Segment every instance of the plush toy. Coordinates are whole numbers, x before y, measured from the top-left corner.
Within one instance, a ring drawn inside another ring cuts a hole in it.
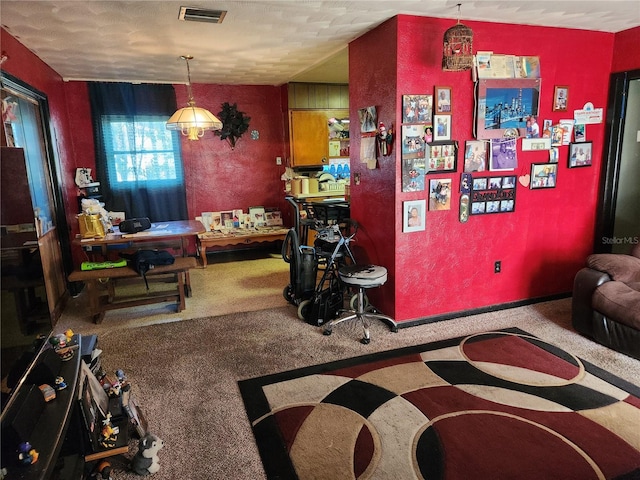
[[[131,467],[134,472],[139,475],[147,475],[156,473],[160,469],[159,460],[157,455],[160,449],[164,447],[164,442],[159,438],[152,434],[148,433],[140,439],[137,452],[131,462]]]

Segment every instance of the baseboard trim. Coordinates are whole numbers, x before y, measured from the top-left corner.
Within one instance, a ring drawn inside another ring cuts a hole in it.
[[[529,305],[539,303],[567,298],[572,296],[572,291],[548,296],[527,299],[484,307],[473,309],[453,312],[411,320],[397,322],[399,329],[443,321],[455,319],[460,317],[487,313]]]

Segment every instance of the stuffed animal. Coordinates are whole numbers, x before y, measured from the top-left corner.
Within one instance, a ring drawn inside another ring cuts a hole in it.
[[[139,440],[138,450],[131,462],[131,467],[134,472],[139,475],[147,475],[156,473],[160,468],[158,456],[158,452],[164,446],[164,442],[159,438],[152,434],[148,433]]]

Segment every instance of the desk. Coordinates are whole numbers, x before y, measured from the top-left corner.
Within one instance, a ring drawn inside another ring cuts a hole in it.
[[[199,254],[202,260],[203,268],[207,268],[207,260],[206,251],[208,247],[218,246],[222,247],[226,246],[243,245],[254,243],[278,241],[283,241],[288,233],[288,229],[279,227],[275,228],[265,227],[267,228],[261,228],[249,230],[237,229],[224,233],[220,231],[202,233],[198,234],[198,244]]]
[[[77,238],[73,241],[73,245],[80,245],[83,247],[100,247],[102,255],[106,260],[109,245],[118,245],[137,249],[145,246],[145,244],[151,244],[163,241],[178,241],[183,257],[187,256],[187,240],[191,237],[195,237],[199,234],[205,232],[205,228],[200,221],[192,220],[185,221],[172,221],[153,223],[150,229],[133,234],[122,234],[117,227],[114,227],[114,233],[108,234],[102,238],[85,239]],[[187,270],[185,274],[185,286],[187,298],[191,296],[191,291],[189,271]]]

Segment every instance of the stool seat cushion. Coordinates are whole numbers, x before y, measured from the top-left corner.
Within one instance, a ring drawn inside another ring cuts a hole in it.
[[[386,282],[387,278],[387,270],[385,267],[374,265],[350,265],[348,266],[344,266],[339,269],[339,275],[342,281],[347,284],[366,288],[380,286]]]

